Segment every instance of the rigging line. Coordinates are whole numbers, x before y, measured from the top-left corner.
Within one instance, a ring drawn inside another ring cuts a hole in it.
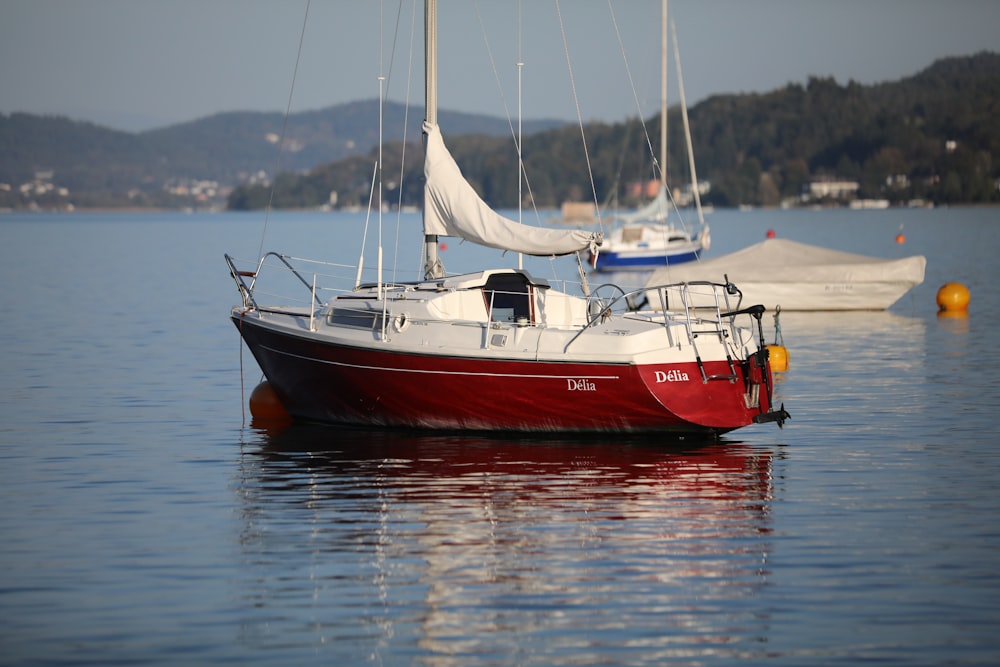
[[[523,45],[522,2],[518,0],[517,5],[517,58],[516,62],[517,72],[518,127],[517,131],[518,141],[518,169],[519,173],[518,184],[518,222],[522,222],[523,206],[523,185],[522,170],[523,156],[522,152],[523,124],[523,70],[524,66]]]
[[[239,360],[241,395],[241,419],[242,417],[241,427],[245,429],[246,423],[246,402],[245,389],[244,366],[243,357],[242,330],[243,318],[246,312],[241,312],[239,324],[239,332],[240,334],[238,338],[240,351]]]
[[[597,196],[593,172],[586,140],[585,132],[572,67],[561,9],[559,4],[559,0],[555,0],[555,5],[557,12],[567,65],[569,73],[571,86],[579,124],[587,168],[598,220],[602,233],[604,230],[604,225],[600,209],[600,203]]]
[[[518,153],[520,155],[520,146],[518,143],[518,139],[511,120],[511,116],[503,90],[500,79],[495,60],[490,44],[481,12],[480,11],[478,2],[474,0],[473,4],[474,6],[493,74],[498,89],[508,125],[515,142]]]
[[[404,189],[409,117],[415,35],[416,17],[416,0],[412,0],[411,8],[410,45],[404,104],[402,135],[400,154],[400,165],[399,169],[395,237],[393,249],[392,272],[392,283],[397,282],[398,262],[402,223]],[[396,44],[399,36],[399,28],[402,15],[404,0],[400,0],[397,13],[397,19],[394,34],[392,54],[390,62],[390,78],[395,59]]]
[[[411,5],[412,10],[410,21],[410,58],[407,73],[406,102],[403,108],[403,135],[399,166],[399,190],[396,200],[396,236],[393,247],[392,266],[392,282],[395,282],[399,261],[399,247],[403,210],[403,176],[405,172],[406,160],[406,146],[407,130],[410,118],[410,84],[413,74],[413,51],[414,33],[416,22],[416,0]],[[388,98],[390,85],[392,81],[392,69],[396,62],[396,50],[399,40],[399,28],[402,21],[404,0],[399,0],[396,9],[396,22],[392,32],[392,47],[389,53],[389,72],[383,78],[385,82],[384,95]],[[379,20],[379,70],[380,76],[382,71],[382,53],[384,49],[381,45],[382,41],[381,20]],[[379,151],[381,156],[382,139],[379,139]],[[382,166],[380,158],[379,163],[379,173],[382,173]],[[381,239],[381,223],[378,230]]]
[[[523,54],[523,5],[522,0],[517,1],[517,71],[518,127],[517,131],[518,161],[518,222],[523,224],[524,187],[527,189],[528,197],[536,222],[542,222],[528,176],[522,153],[523,138],[523,71],[525,64]],[[549,268],[553,281],[558,280],[559,274],[556,267],[556,260],[555,256],[549,256]],[[523,268],[522,257],[519,253],[519,269]],[[575,253],[578,263],[581,261],[579,253]]]
[[[695,200],[698,219],[703,228],[705,223],[701,202],[694,156],[682,75],[678,41],[674,22],[671,18],[670,24],[673,41],[674,58],[677,69],[679,93],[683,123],[684,125],[690,173],[692,182],[692,192]]]
[[[630,84],[639,114],[639,120],[646,142],[647,147],[654,167],[653,175],[665,185],[666,164],[661,165],[656,153],[652,146],[650,137],[636,89],[623,40],[622,39],[612,1],[608,0],[609,9]],[[665,192],[668,202],[675,212],[683,227],[687,230],[687,226],[672,193],[669,188],[664,187]],[[677,52],[676,32],[674,29],[673,38],[673,44],[675,52],[675,60],[678,67],[678,76],[680,76],[679,63],[679,56]],[[661,124],[666,122],[666,109],[661,109]],[[693,162],[693,153],[689,144],[688,149],[689,159]],[[682,113],[686,114],[686,107],[682,99]],[[704,225],[703,217],[699,215],[702,225]],[[667,215],[671,209],[668,206]]]
[[[399,3],[397,7],[396,18],[393,34],[393,40],[389,58],[389,70],[385,77],[386,81],[386,94],[388,95],[389,84],[391,80],[392,69],[394,64],[401,17],[404,0],[399,0]],[[380,71],[382,69],[380,64]]]
[[[308,19],[311,0],[307,0],[293,72],[289,93],[276,153],[274,171],[275,177],[280,167],[280,159],[283,148],[297,76]],[[258,254],[258,260],[263,254],[263,247],[273,203],[274,194],[276,185],[276,178],[273,178],[265,213],[264,225],[262,230]]]
[[[378,283],[378,292],[381,296],[382,210],[382,180],[381,176],[382,164],[383,100],[385,79],[382,74],[383,70],[383,11],[384,3],[380,1],[377,7],[378,33],[377,48],[378,116],[378,128],[377,155],[374,163],[367,208],[356,271],[355,288],[360,286],[364,269],[367,238],[371,223],[373,205],[377,207],[377,245],[376,249],[378,260],[376,267],[376,279]]]
[[[631,87],[634,100],[638,111],[639,119],[646,141],[647,146],[654,165],[654,175],[657,179],[661,178],[665,165],[660,165],[659,161],[653,148],[643,114],[642,106],[638,96],[637,90],[631,70],[628,57],[620,31],[613,5],[612,0],[608,0],[608,5],[616,35],[622,55],[629,83]],[[660,120],[664,123],[664,118]]]
[[[378,181],[379,166],[377,160],[373,168],[372,182],[370,187],[369,200],[362,236],[360,253],[357,266],[356,275],[355,288],[360,286],[362,278],[364,264],[365,250],[367,242],[367,237],[370,225],[372,205],[375,195],[375,188]]]
[[[520,133],[514,128],[511,116],[498,71],[478,2],[473,2],[490,63],[510,132],[514,142],[517,155],[519,175],[519,184],[523,177],[524,184],[528,191],[528,199],[532,204],[532,208],[535,214],[536,222],[541,223],[540,215],[538,211],[522,157],[522,145]],[[521,60],[519,52],[517,59]],[[521,205],[519,201],[519,211]]]
[[[383,43],[383,11],[384,3],[379,1],[378,74],[378,141],[377,176],[378,193],[377,197],[378,207],[377,218],[378,226],[377,263],[377,293],[382,299],[383,264],[382,265],[383,251],[382,235],[383,229],[383,179],[384,117],[385,81],[383,59],[384,48]]]
[[[395,240],[393,250],[392,273],[392,282],[395,283],[397,279],[398,259],[402,222],[404,183],[410,102],[412,75],[414,38],[416,21],[416,0],[412,1],[409,59],[403,121],[398,194],[397,201]],[[389,76],[386,83],[386,89],[388,89],[395,58],[396,46],[399,35],[399,28],[402,15],[404,0],[399,0],[393,43],[389,66]]]

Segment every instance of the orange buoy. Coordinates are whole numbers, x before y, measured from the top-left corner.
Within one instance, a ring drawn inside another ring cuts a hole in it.
[[[936,300],[940,312],[963,312],[967,311],[970,300],[970,293],[967,287],[958,282],[950,282],[941,286],[938,290]]]
[[[291,417],[287,411],[271,385],[267,381],[263,381],[252,391],[249,401],[250,414],[255,418],[263,421],[290,421]]]
[[[766,238],[775,238],[776,236],[776,232],[772,229],[768,229],[766,233]]]
[[[905,243],[906,238],[904,234],[900,233],[896,235],[895,240],[896,244],[901,244]]]
[[[783,372],[787,370],[789,358],[788,352],[784,345],[773,344],[771,345],[766,345],[769,355],[770,363],[772,371],[777,372]]]

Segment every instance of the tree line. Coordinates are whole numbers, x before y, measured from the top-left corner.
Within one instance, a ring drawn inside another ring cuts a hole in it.
[[[718,206],[773,206],[800,199],[812,180],[827,179],[857,181],[859,198],[880,198],[898,204],[920,199],[934,204],[993,203],[1000,201],[1000,54],[985,52],[971,56],[942,59],[913,77],[896,82],[868,85],[817,77],[764,94],[713,95],[688,111],[698,176],[712,184],[703,201]],[[626,207],[639,203],[629,184],[658,177],[652,153],[658,153],[659,114],[644,123],[638,118],[615,124],[591,123],[583,127],[588,149],[584,152],[579,127],[565,126],[532,134],[523,140],[523,157],[528,186],[521,191],[540,208],[558,207],[563,201],[591,200],[595,190],[600,204],[613,200]],[[241,186],[230,194],[227,205],[233,209],[260,209],[269,202],[280,209],[329,205],[334,192],[336,206],[364,206],[368,201],[376,152],[323,164],[303,174],[282,173],[271,185]],[[509,138],[450,134],[442,124],[447,143],[467,179],[487,202],[498,208],[516,207],[518,188],[517,156]],[[397,142],[383,148],[383,200],[390,204],[419,205],[422,194],[422,147],[416,142],[405,145]],[[690,181],[680,108],[669,109],[667,175],[674,186]]]

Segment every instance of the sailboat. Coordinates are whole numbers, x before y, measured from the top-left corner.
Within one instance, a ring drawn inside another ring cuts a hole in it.
[[[772,407],[773,381],[761,324],[762,306],[743,307],[737,286],[707,282],[661,285],[656,294],[674,309],[653,311],[634,309],[641,294],[606,285],[576,296],[520,268],[488,268],[460,275],[448,275],[438,254],[440,236],[457,237],[482,246],[547,257],[598,251],[603,238],[599,232],[531,227],[502,217],[490,209],[463,178],[437,123],[437,59],[436,0],[425,0],[425,70],[426,93],[422,277],[412,281],[360,280],[323,301],[321,278],[281,253],[267,253],[248,269],[226,254],[229,270],[243,299],[229,314],[276,396],[293,420],[428,430],[612,433],[659,432],[713,436],[756,423],[783,423],[789,413]],[[266,265],[287,269],[308,299],[305,306],[267,305],[258,301]],[[710,296],[712,307],[690,305]]]
[[[643,271],[696,260],[710,247],[710,231],[704,217],[695,167],[675,30],[673,43],[678,72],[678,83],[691,177],[691,191],[699,221],[699,230],[696,235],[673,222],[675,216],[671,214],[672,200],[668,193],[667,174],[667,0],[662,0],[661,83],[659,186],[656,196],[644,206],[634,211],[617,215],[618,224],[611,230],[599,254],[591,256],[591,261],[597,271]]]

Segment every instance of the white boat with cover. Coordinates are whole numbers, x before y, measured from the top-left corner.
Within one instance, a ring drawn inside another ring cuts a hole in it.
[[[739,251],[708,260],[656,270],[650,275],[648,285],[654,286],[663,281],[679,281],[728,280],[738,284],[746,300],[764,305],[768,310],[799,311],[866,310],[886,310],[910,290],[924,281],[926,258],[918,255],[897,259],[883,259],[845,252],[778,238],[770,238]],[[655,306],[662,307],[653,288],[649,297]]]

